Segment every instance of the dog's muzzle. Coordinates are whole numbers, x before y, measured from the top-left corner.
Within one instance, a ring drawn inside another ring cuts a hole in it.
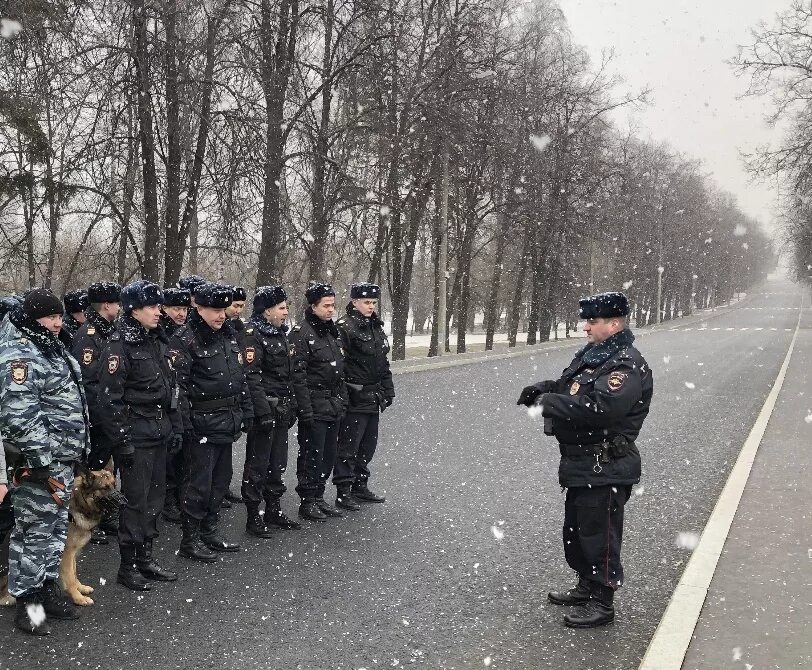
[[[97,502],[98,506],[104,514],[112,513],[118,510],[122,506],[127,504],[127,498],[118,490],[113,488],[106,497],[100,498]]]

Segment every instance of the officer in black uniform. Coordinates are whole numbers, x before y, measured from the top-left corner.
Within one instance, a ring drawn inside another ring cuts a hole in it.
[[[325,485],[330,476],[335,460],[340,422],[346,411],[348,401],[344,375],[344,360],[337,328],[332,320],[335,313],[335,291],[331,285],[313,284],[306,290],[307,308],[302,322],[293,329],[290,339],[293,355],[294,386],[299,424],[298,434],[299,452],[297,461],[298,493],[301,499],[299,514],[302,518],[314,521],[326,521],[328,516],[339,517],[343,513],[324,500]]]
[[[177,524],[181,523],[180,501],[181,497],[180,490],[183,482],[184,472],[184,456],[181,443],[175,439],[169,446],[167,452],[166,475],[166,494],[162,516],[166,521]],[[181,326],[185,325],[191,305],[191,294],[189,290],[169,287],[163,290],[164,301],[162,307],[161,324],[167,337],[171,337]]]
[[[241,350],[244,350],[245,330],[245,324],[241,317],[244,310],[247,298],[247,293],[244,287],[236,285],[233,289],[233,301],[226,310],[226,315],[229,323],[236,335]],[[239,503],[243,502],[243,497],[229,486],[224,499],[224,507],[231,507],[231,503]]]
[[[208,283],[206,279],[198,275],[190,275],[180,279],[177,283],[178,288],[190,291],[191,300],[190,311],[196,307],[194,295],[196,288],[205,284]]]
[[[653,390],[652,372],[640,352],[633,347],[634,335],[626,324],[629,307],[626,295],[612,291],[580,300],[580,315],[585,321],[588,344],[580,350],[558,380],[547,380],[523,389],[517,404],[542,406],[546,433],[556,436],[560,450],[559,482],[567,491],[563,529],[564,550],[567,563],[578,575],[578,584],[567,592],[549,592],[549,601],[561,605],[583,605],[579,610],[563,618],[568,627],[589,628],[610,623],[614,618],[613,595],[624,579],[620,558],[625,504],[631,495],[632,485],[640,481],[641,461],[635,441],[648,414]]]
[[[98,395],[102,427],[116,447],[117,462],[120,467],[122,490],[128,501],[120,514],[119,541],[121,562],[116,581],[132,590],[143,591],[150,590],[149,581],[175,581],[178,575],[161,567],[153,557],[153,543],[158,534],[157,520],[164,503],[166,455],[172,443],[181,443],[183,426],[178,412],[178,390],[169,354],[167,337],[160,325],[162,292],[158,284],[139,279],[121,290],[123,315],[103,352],[98,384],[107,391]]]
[[[280,499],[287,489],[283,481],[288,461],[288,432],[296,418],[296,404],[292,381],[292,360],[285,322],[288,317],[287,294],[281,286],[264,286],[257,288],[253,301],[253,314],[245,332],[243,355],[252,396],[255,416],[254,425],[247,438],[245,463],[242,482],[242,496],[248,510],[247,532],[259,537],[270,537],[270,525],[299,529],[299,524],[286,516],[281,510]],[[264,521],[259,512],[259,506],[264,498],[265,506]]]
[[[84,312],[89,306],[89,302],[87,290],[83,289],[76,289],[65,294],[63,301],[65,306],[65,314],[63,318],[63,327],[61,333],[64,333],[70,340],[70,347],[73,338],[86,319]]]
[[[341,425],[338,444],[338,453],[332,480],[337,488],[336,505],[349,510],[360,510],[357,500],[382,504],[386,500],[368,489],[370,473],[368,466],[375,453],[378,439],[379,414],[392,404],[395,394],[388,358],[389,343],[383,327],[383,322],[375,311],[380,295],[380,286],[368,283],[358,283],[351,286],[351,301],[346,308],[346,314],[337,321],[345,358],[345,376],[349,399],[349,407]]]
[[[179,552],[182,556],[206,562],[217,560],[213,551],[234,552],[239,550],[239,545],[225,540],[218,532],[218,517],[222,501],[232,476],[232,444],[242,431],[249,432],[254,418],[240,349],[234,332],[227,322],[225,308],[232,302],[232,287],[208,283],[197,287],[194,293],[197,308],[191,311],[188,323],[177,331],[171,339],[170,344],[180,390],[180,407],[184,429],[184,448],[188,477],[182,498],[183,536]]]

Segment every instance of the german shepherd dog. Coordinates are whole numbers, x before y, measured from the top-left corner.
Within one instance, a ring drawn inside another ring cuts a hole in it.
[[[68,533],[59,571],[62,588],[75,604],[83,606],[93,605],[94,601],[88,596],[95,589],[81,583],[77,576],[76,560],[78,555],[90,540],[92,530],[97,527],[106,511],[113,507],[118,507],[127,501],[116,488],[114,475],[106,469],[89,471],[85,466],[80,466],[75,477],[74,486],[70,501]],[[14,598],[7,593],[7,575],[0,578],[0,605],[14,605]],[[7,545],[10,537],[10,531],[2,542]]]

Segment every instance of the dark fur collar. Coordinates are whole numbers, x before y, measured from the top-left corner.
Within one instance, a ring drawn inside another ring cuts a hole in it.
[[[277,327],[272,324],[261,314],[253,314],[250,320],[251,325],[262,334],[270,336],[279,335],[285,335],[288,331],[288,326],[283,324],[281,327]]]
[[[149,332],[143,325],[130,315],[124,315],[119,320],[118,325],[118,329],[123,340],[129,344],[140,344],[146,342],[148,337],[152,336],[166,343],[168,342],[163,326],[159,324],[157,328]]]
[[[335,323],[331,320],[325,322],[315,315],[309,306],[305,312],[305,319],[312,327],[320,338],[328,334],[332,334],[336,338],[340,337]]]
[[[16,307],[8,315],[10,322],[44,354],[50,357],[62,353],[63,347],[62,342],[47,329],[34,319],[29,318],[23,311],[21,307]]]
[[[96,310],[89,306],[85,311],[87,321],[90,325],[94,326],[102,337],[106,339],[110,336],[115,329],[115,322],[110,322],[99,314]]]
[[[612,336],[603,342],[596,344],[588,344],[576,353],[576,357],[580,358],[586,365],[595,366],[601,365],[614,356],[620,351],[625,348],[632,345],[635,339],[634,335],[630,329],[626,328]]]
[[[211,344],[215,342],[220,334],[228,340],[235,338],[235,333],[230,324],[230,319],[226,319],[221,329],[217,330],[212,329],[203,319],[196,310],[191,310],[187,325],[202,344]]]
[[[351,302],[346,306],[346,312],[349,318],[353,319],[359,326],[365,326],[369,325],[376,326],[384,326],[383,322],[375,311],[370,317],[365,317],[355,308]]]

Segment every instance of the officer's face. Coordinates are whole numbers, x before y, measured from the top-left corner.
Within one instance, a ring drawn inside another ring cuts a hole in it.
[[[364,317],[370,317],[374,313],[378,303],[377,299],[367,299],[353,299],[352,303],[356,310]]]
[[[75,312],[71,314],[72,316],[76,321],[76,322],[80,324],[85,323],[86,319],[84,312]]]
[[[332,319],[335,313],[335,297],[331,296],[320,298],[320,300],[312,306],[312,311],[317,317],[323,321],[328,321]]]
[[[184,325],[186,322],[189,308],[185,306],[164,306],[164,311],[169,318],[177,325]]]
[[[226,310],[226,315],[231,319],[238,318],[242,313],[244,309],[245,305],[245,301],[234,301]]]
[[[147,329],[151,330],[157,327],[160,320],[161,310],[160,305],[149,305],[141,308],[136,308],[132,310],[132,316],[143,326]]]
[[[584,330],[587,335],[588,342],[598,344],[604,341],[622,329],[621,322],[615,318],[592,318],[585,321],[584,326]]]
[[[55,314],[35,319],[37,322],[44,327],[55,336],[57,337],[62,327],[63,318],[61,314]]]
[[[120,303],[116,302],[105,302],[101,304],[101,308],[99,312],[102,317],[111,322],[113,321],[118,317],[120,309]]]
[[[223,325],[227,317],[225,308],[214,308],[201,306],[197,306],[197,310],[202,319],[214,330],[219,330]]]
[[[282,326],[288,318],[289,310],[286,301],[284,301],[274,306],[264,310],[264,316],[273,326],[278,327]]]

